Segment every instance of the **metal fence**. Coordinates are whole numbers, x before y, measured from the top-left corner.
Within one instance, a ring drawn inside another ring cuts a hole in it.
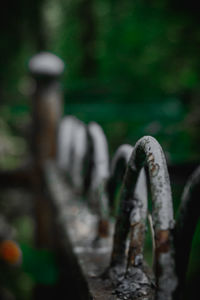
[[[53,294],[51,288],[42,286],[36,287],[35,298],[40,299],[47,297],[51,299],[63,295],[69,296],[69,290],[72,295],[70,299],[140,299],[144,300],[151,299],[163,300],[182,299],[189,256],[192,240],[199,215],[197,204],[200,185],[200,169],[198,168],[188,181],[184,190],[177,221],[174,220],[171,190],[167,166],[163,150],[157,141],[151,136],[142,137],[134,146],[128,145],[123,145],[118,148],[113,158],[109,157],[107,140],[103,131],[97,123],[92,122],[87,125],[71,115],[62,118],[62,95],[59,85],[59,76],[63,73],[64,63],[57,57],[49,53],[41,53],[32,58],[29,65],[31,75],[35,82],[32,98],[33,115],[32,136],[30,147],[31,156],[28,163],[17,170],[0,172],[0,189],[20,186],[31,191],[34,196],[36,227],[35,238],[37,246],[50,249],[55,252],[60,271],[60,275]],[[151,227],[154,263],[152,269],[144,260],[144,245],[148,219]],[[152,213],[148,211],[148,201],[152,200]]]

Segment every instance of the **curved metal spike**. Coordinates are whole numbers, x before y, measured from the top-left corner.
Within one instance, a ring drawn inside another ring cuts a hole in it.
[[[108,197],[106,189],[106,186],[109,175],[109,155],[107,141],[104,133],[101,127],[95,122],[91,122],[88,126],[88,132],[92,145],[92,168],[91,181],[89,189],[89,201],[91,205],[100,217],[99,230],[99,235],[108,235],[108,218],[109,214]]]
[[[67,172],[70,166],[70,157],[71,145],[73,138],[72,134],[73,130],[73,126],[74,128],[77,121],[77,119],[73,116],[67,116],[62,119],[59,126],[58,135],[58,142],[57,157],[57,161],[59,168]]]
[[[117,188],[123,180],[123,179],[127,165],[129,159],[133,150],[133,146],[126,144],[119,146],[119,148],[117,149],[111,162],[111,168],[110,175],[108,183],[109,203],[110,209],[112,214],[116,214],[115,200]]]
[[[134,148],[131,145],[127,144],[122,144],[116,151],[111,163],[111,171],[109,181],[109,203],[112,211],[114,204],[114,200],[117,186],[122,183],[126,168]],[[141,217],[144,221],[145,222],[147,215],[147,186],[146,177],[144,169],[142,169],[139,175],[138,179],[134,193],[134,198],[138,199],[138,202],[140,202]]]
[[[88,129],[91,140],[93,147],[93,161],[92,178],[91,182],[89,195],[93,203],[98,206],[97,202],[101,192],[105,192],[105,184],[108,178],[109,174],[109,157],[107,141],[104,133],[102,129],[97,123],[93,122],[92,122],[88,124]],[[106,213],[107,214],[108,213],[107,208],[108,207],[107,203],[105,203],[104,202],[105,206],[104,210],[101,206],[101,212],[102,214]],[[107,196],[106,195],[102,195],[102,197],[106,197],[104,200],[107,202]]]
[[[112,256],[111,261],[111,268],[122,265],[123,266],[125,262],[125,257],[126,241],[130,226],[136,220],[132,216],[132,211],[138,210],[138,202],[133,199],[133,193],[135,189],[139,173],[142,167],[146,164],[148,168],[151,188],[153,207],[153,218],[155,233],[156,245],[155,270],[157,283],[158,287],[157,292],[157,299],[161,300],[172,299],[172,295],[177,284],[177,280],[175,275],[174,264],[173,251],[171,243],[172,235],[172,230],[174,226],[173,210],[172,203],[170,183],[166,163],[163,152],[158,142],[152,137],[147,136],[140,139],[136,144],[128,164],[125,175],[121,192],[120,201],[121,207],[118,218],[116,223]],[[128,272],[131,267],[138,265],[135,254],[134,243],[130,242],[128,268]],[[135,233],[134,229],[131,238],[132,239]]]
[[[61,122],[58,135],[58,166],[67,173],[70,180],[73,185],[77,191],[82,191],[84,183],[83,174],[83,167],[84,161],[86,154],[88,145],[87,138],[87,133],[86,126],[81,121],[76,118],[72,116],[66,116]]]

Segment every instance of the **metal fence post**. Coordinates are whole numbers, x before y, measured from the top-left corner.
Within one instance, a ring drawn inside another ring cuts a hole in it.
[[[47,195],[45,194],[43,174],[43,166],[47,160],[55,160],[56,156],[57,131],[58,125],[61,115],[61,94],[58,79],[64,69],[64,64],[60,58],[50,53],[43,52],[36,55],[30,60],[29,65],[30,73],[34,81],[34,89],[32,97],[33,114],[32,135],[31,148],[33,163],[33,174],[32,178],[35,197],[36,229],[36,242],[38,247],[53,247],[53,242],[52,227],[51,223],[52,215]]]

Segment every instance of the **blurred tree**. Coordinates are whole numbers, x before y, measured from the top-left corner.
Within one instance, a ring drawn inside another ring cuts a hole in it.
[[[9,1],[5,2],[1,12],[2,12],[0,20],[0,33],[1,37],[0,46],[1,68],[0,73],[0,94],[1,100],[9,100],[4,98],[5,89],[9,89],[9,87],[13,85],[11,80],[16,80],[17,75],[22,67],[22,62],[21,55],[24,50],[24,48],[28,46],[29,50],[29,57],[31,52],[40,51],[46,49],[46,38],[44,33],[43,18],[43,12],[42,8],[45,0],[32,0],[28,1],[22,0],[13,2]],[[23,56],[23,60],[27,58]]]
[[[78,15],[80,22],[80,26],[81,30],[80,35],[80,51],[82,51],[82,59],[80,68],[80,72],[81,76],[86,77],[90,77],[90,78],[96,75],[97,71],[96,51],[95,47],[96,37],[96,17],[94,14],[94,5],[93,0],[83,0],[79,2],[77,10],[78,11]]]

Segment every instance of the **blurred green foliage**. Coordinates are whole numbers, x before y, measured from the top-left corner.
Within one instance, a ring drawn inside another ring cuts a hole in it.
[[[29,58],[38,51],[51,51],[60,56],[66,63],[66,69],[62,81],[62,86],[64,93],[64,114],[73,114],[87,123],[94,120],[101,124],[108,138],[111,155],[120,144],[127,143],[134,144],[142,135],[153,135],[161,144],[167,156],[168,162],[177,164],[194,161],[199,161],[199,132],[200,120],[199,97],[200,63],[199,50],[200,42],[199,11],[194,0],[189,1],[183,0],[157,0],[153,1],[141,0],[114,0],[20,0],[14,3],[6,3],[3,15],[0,21],[0,56],[1,60],[0,77],[0,141],[1,145],[6,137],[15,153],[0,148],[0,168],[13,168],[19,165],[24,158],[28,148],[21,136],[30,121],[31,110],[30,93],[30,84],[27,67]],[[23,250],[25,257],[23,268],[27,271],[18,280],[27,281],[27,286],[31,287],[34,281],[42,281],[41,276],[50,283],[55,280],[57,273],[52,254],[48,253],[37,253],[31,246],[24,245]],[[193,246],[194,258],[191,263],[190,274],[194,274],[199,263],[198,255],[199,243],[198,233]],[[179,205],[180,192],[183,186],[173,186],[175,202],[175,207]],[[150,236],[147,242],[150,248]],[[37,269],[40,264],[42,269]]]
[[[23,263],[22,267],[24,271],[25,272],[30,275],[33,279],[35,283],[50,285],[55,284],[58,278],[59,274],[59,272],[54,253],[44,249],[37,250],[32,247],[31,247],[26,244],[20,244],[23,254]]]
[[[199,101],[198,102],[199,89],[200,65],[198,52],[200,40],[199,19],[194,12],[194,1],[180,5],[178,0],[174,2],[164,0],[160,1],[139,1],[87,0],[65,1],[43,0],[31,1],[30,7],[22,0],[16,6],[15,19],[7,6],[3,38],[0,43],[5,46],[0,50],[0,55],[4,60],[4,68],[0,70],[2,80],[0,84],[0,94],[4,107],[0,116],[12,123],[22,122],[24,116],[27,122],[27,113],[30,109],[30,101],[27,104],[29,84],[27,75],[27,64],[30,56],[36,52],[45,50],[52,51],[63,58],[66,63],[66,70],[63,77],[62,83],[64,91],[65,107],[65,114],[74,114],[84,121],[96,120],[102,125],[110,141],[111,153],[121,142],[128,142],[134,144],[137,139],[145,134],[154,135],[162,145],[172,162],[194,161],[199,158],[198,128],[200,117],[198,113]],[[14,31],[16,25],[18,30]]]

